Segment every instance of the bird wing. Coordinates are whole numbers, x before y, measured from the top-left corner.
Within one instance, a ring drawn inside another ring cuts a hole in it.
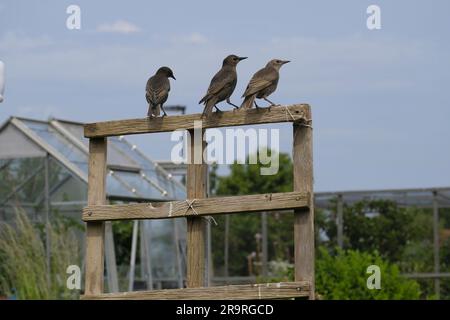
[[[263,68],[254,74],[254,75],[251,79],[243,95],[241,96],[244,97],[249,96],[258,92],[264,89],[273,84],[273,82],[277,80],[277,75],[278,77],[276,70],[269,69],[267,68]]]
[[[225,68],[221,68],[215,75],[212,79],[209,87],[206,94],[199,103],[205,102],[211,98],[211,96],[215,95],[225,88],[235,85],[236,80],[236,76],[233,75],[231,70]]]
[[[147,83],[146,90],[146,97],[148,102],[157,105],[165,102],[167,98],[168,94],[170,90],[170,83],[168,79],[164,77],[159,77],[157,75],[150,78]]]

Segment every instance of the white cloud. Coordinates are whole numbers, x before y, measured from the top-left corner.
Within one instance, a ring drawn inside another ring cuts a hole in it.
[[[179,42],[187,44],[198,45],[204,44],[208,42],[208,40],[206,36],[197,32],[194,32],[187,35],[178,36],[174,37],[172,42],[177,43]]]
[[[53,44],[53,42],[49,36],[45,35],[34,37],[22,36],[12,32],[5,33],[0,39],[0,50],[7,50],[11,51],[15,50],[34,49],[39,47],[43,47],[48,46]]]
[[[115,22],[110,24],[106,23],[102,24],[97,27],[97,32],[104,32],[115,33],[126,34],[140,32],[141,30],[139,27],[134,24],[124,20],[119,20]]]

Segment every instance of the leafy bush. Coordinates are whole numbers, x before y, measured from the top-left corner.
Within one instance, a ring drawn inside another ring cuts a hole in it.
[[[416,299],[420,299],[420,291],[419,284],[415,281],[402,277],[398,268],[395,264],[391,264],[381,258],[377,252],[372,254],[367,252],[337,250],[337,256],[332,256],[325,248],[319,248],[316,263],[316,292],[325,299],[365,300],[368,299],[383,300]],[[371,290],[367,288],[367,279],[371,274],[366,273],[367,269],[369,265],[376,265],[380,267],[381,273],[381,289],[373,289]]]

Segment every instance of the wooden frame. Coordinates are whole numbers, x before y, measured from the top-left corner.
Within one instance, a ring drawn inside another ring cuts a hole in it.
[[[196,128],[197,121],[201,120],[201,114],[154,118],[135,119],[94,123],[85,125],[85,137],[90,138],[89,151],[88,205],[83,211],[83,220],[87,223],[86,272],[85,299],[257,299],[307,297],[314,300],[314,231],[312,135],[310,106],[305,103],[288,106],[276,106],[264,109],[239,110],[217,113],[202,122],[202,128]],[[208,215],[280,210],[294,209],[295,282],[271,284],[228,286],[207,288],[205,282],[205,220],[202,216]],[[293,122],[293,162],[294,192],[215,198],[207,198],[206,182],[207,178],[207,164],[193,160],[202,156],[206,146],[201,139],[206,128],[274,123]],[[187,289],[163,290],[109,294],[103,293],[104,251],[104,221],[136,219],[158,219],[187,217]],[[105,205],[106,152],[107,137],[112,136],[174,131],[180,129],[188,130],[191,137],[200,137],[200,139],[192,139],[188,145],[187,188],[187,200],[162,203],[149,203],[118,205]],[[195,130],[199,130],[200,134],[193,135]]]

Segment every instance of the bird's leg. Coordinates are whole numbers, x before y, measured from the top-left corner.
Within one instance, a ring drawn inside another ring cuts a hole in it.
[[[160,106],[162,111],[163,111],[163,117],[166,116],[167,116],[167,114],[163,107],[162,103]]]
[[[216,108],[217,112],[223,112],[215,105],[213,106]]]
[[[234,108],[239,109],[239,106],[236,105],[231,102],[229,98],[225,101],[228,103],[228,104],[233,106]]]
[[[268,99],[267,98],[263,98],[264,100],[270,103],[270,106],[268,107],[275,106],[276,104],[272,102]]]

